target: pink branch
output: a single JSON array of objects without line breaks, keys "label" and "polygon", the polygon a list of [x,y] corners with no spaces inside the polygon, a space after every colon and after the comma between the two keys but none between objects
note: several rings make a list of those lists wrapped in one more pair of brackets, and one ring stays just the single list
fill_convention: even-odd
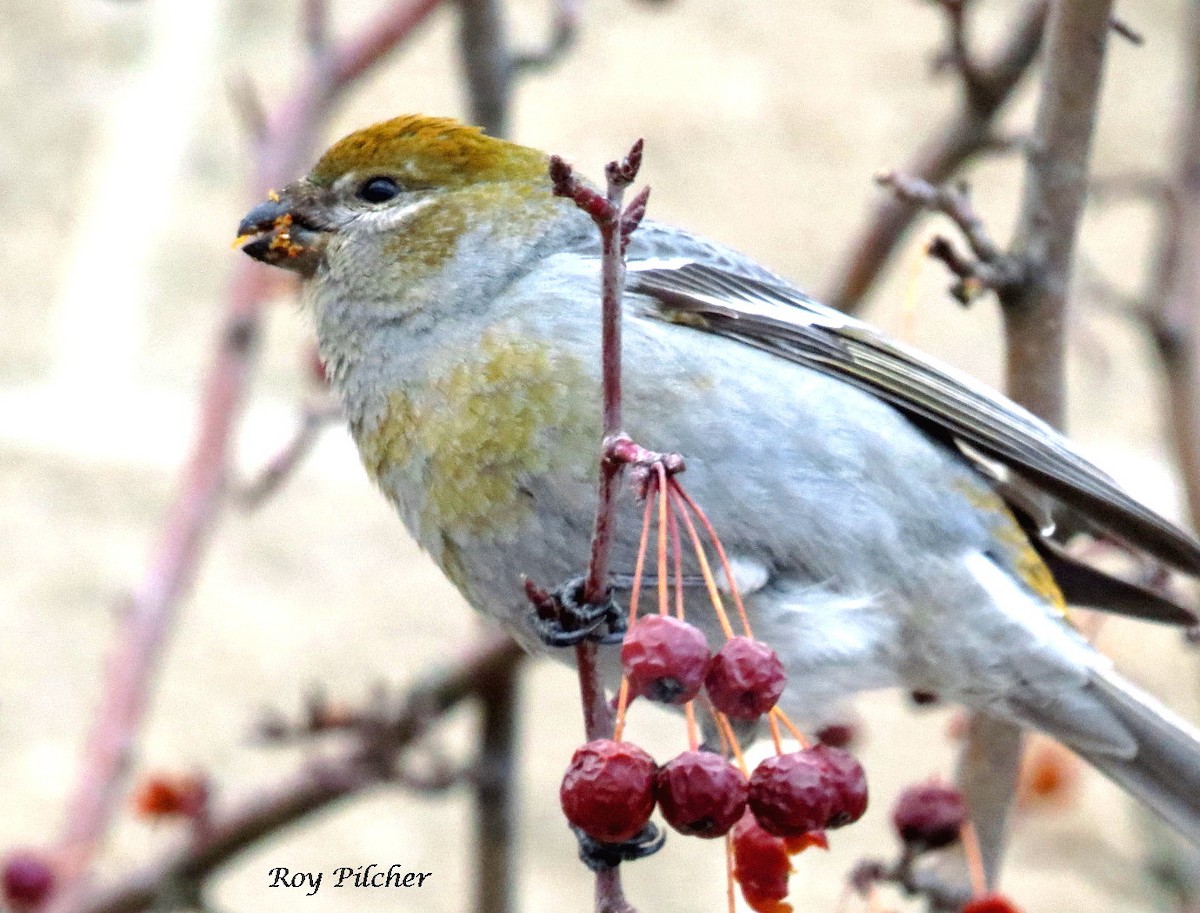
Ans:
[{"label": "pink branch", "polygon": [[197,887],[208,876],[269,835],[298,822],[340,800],[381,784],[402,781],[390,761],[423,736],[439,718],[468,697],[488,695],[498,683],[506,682],[525,655],[508,637],[492,636],[475,645],[451,666],[408,691],[400,710],[388,719],[354,729],[361,737],[345,752],[310,762],[280,786],[251,796],[225,815],[214,815],[185,846],[173,849],[112,886],[81,899],[73,909],[81,913],[133,913],[153,909],[165,892],[182,886]]},{"label": "pink branch", "polygon": [[[146,704],[149,685],[175,617],[175,608],[192,583],[227,487],[231,438],[242,410],[261,327],[261,310],[275,283],[264,268],[244,259],[235,269],[228,296],[227,313],[202,398],[197,439],[143,581],[121,605],[123,624],[109,661],[101,706],[84,752],[81,778],[70,806],[57,854],[61,886],[49,909],[54,913],[76,910],[91,865],[119,802],[123,778],[132,764],[137,732]],[[251,185],[255,196],[291,180],[312,156],[324,119],[338,94],[396,47],[437,4],[437,0],[397,3],[347,42],[312,60],[296,95],[281,107],[262,140]]]},{"label": "pink branch", "polygon": [[[623,210],[624,192],[636,177],[641,164],[643,143],[639,138],[625,158],[606,167],[607,191],[604,197],[577,179],[569,165],[555,155],[550,162],[550,174],[556,194],[570,199],[593,219],[602,238],[602,262],[601,266],[603,439],[601,448],[599,492],[588,566],[582,595],[585,602],[596,605],[609,599],[608,573],[610,549],[615,527],[615,496],[628,440],[622,433],[621,336],[621,304],[625,279],[625,247],[644,214],[649,190],[644,190]],[[588,637],[575,647],[586,736],[589,741],[613,737],[614,718],[597,665],[597,644]],[[624,896],[618,867],[596,873],[595,902],[597,913],[633,913]]]}]

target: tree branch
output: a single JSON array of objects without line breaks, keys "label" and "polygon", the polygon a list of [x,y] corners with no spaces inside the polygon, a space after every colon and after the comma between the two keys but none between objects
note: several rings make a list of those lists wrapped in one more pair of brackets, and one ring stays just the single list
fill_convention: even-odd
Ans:
[{"label": "tree branch", "polygon": [[1200,9],[1194,3],[1187,6],[1187,46],[1189,77],[1179,109],[1179,142],[1174,173],[1165,198],[1172,203],[1161,208],[1155,284],[1147,298],[1151,306],[1142,312],[1165,372],[1172,437],[1193,528],[1200,528],[1200,412],[1196,407],[1196,391],[1200,389],[1200,329],[1197,325],[1197,302],[1200,298]]},{"label": "tree branch", "polygon": [[436,721],[469,696],[484,697],[503,687],[525,655],[509,638],[493,635],[471,648],[460,660],[410,690],[399,711],[383,727],[353,729],[360,737],[355,745],[339,754],[311,762],[281,786],[252,797],[224,816],[214,815],[203,830],[197,831],[186,845],[170,851],[116,885],[79,899],[71,909],[77,913],[137,913],[152,909],[167,892],[178,892],[183,885],[195,889],[202,881],[261,840],[341,800],[393,779],[394,759],[426,733]]},{"label": "tree branch", "polygon": [[[1056,0],[1047,25],[1046,60],[1033,137],[1028,154],[1022,206],[1009,256],[1020,263],[1023,281],[998,290],[1003,311],[1007,352],[1007,391],[1013,399],[1048,422],[1061,428],[1065,413],[1066,314],[1073,255],[1087,188],[1087,178],[1113,0]],[[995,885],[1000,869],[1021,757],[1022,730],[1010,723],[976,714],[971,717],[958,780],[976,828],[989,884]]]},{"label": "tree branch", "polygon": [[[964,74],[960,108],[899,171],[936,185],[949,181],[971,158],[992,148],[996,119],[1036,57],[1041,41],[1049,0],[1036,0],[1027,4],[1006,43],[990,62],[972,61],[969,78]],[[890,196],[879,200],[821,299],[847,312],[855,312],[921,209],[914,203]]]},{"label": "tree branch", "polygon": [[517,739],[519,667],[515,666],[493,677],[489,688],[481,692],[481,735],[475,794],[476,803],[475,876],[475,913],[507,913],[515,909],[514,892],[516,822],[515,763]]},{"label": "tree branch", "polygon": [[[179,493],[170,507],[143,580],[120,604],[122,625],[108,662],[101,707],[83,753],[82,776],[68,810],[57,853],[60,886],[48,909],[52,913],[75,909],[89,869],[117,805],[123,779],[132,764],[136,736],[146,704],[147,691],[180,602],[189,589],[224,500],[228,478],[232,432],[241,413],[257,349],[262,306],[274,289],[274,278],[260,266],[242,258],[234,273],[227,298],[226,315],[202,396],[196,442],[183,472]],[[379,61],[415,28],[437,4],[437,0],[396,3],[351,40],[311,59],[298,91],[268,124],[259,148],[251,186],[255,196],[290,180],[310,157],[331,104],[345,87]]]}]

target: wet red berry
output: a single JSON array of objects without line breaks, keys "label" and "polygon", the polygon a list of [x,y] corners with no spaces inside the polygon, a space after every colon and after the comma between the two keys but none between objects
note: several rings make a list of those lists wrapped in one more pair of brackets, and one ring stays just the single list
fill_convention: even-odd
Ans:
[{"label": "wet red berry", "polygon": [[704,838],[713,838],[725,835],[740,819],[746,808],[748,786],[745,775],[717,753],[690,751],[681,754],[659,769],[655,781],[655,795],[663,816],[671,826],[682,834]]},{"label": "wet red berry", "polygon": [[560,803],[569,822],[597,841],[615,844],[630,839],[640,832],[649,820],[654,808],[654,779],[656,764],[646,752],[631,743],[601,739],[588,743],[576,750],[564,775],[560,790]]},{"label": "wet red berry", "polygon": [[783,902],[788,893],[788,882],[791,866],[784,840],[765,831],[750,812],[746,812],[732,830],[732,845],[734,861],[734,876],[748,905],[757,913],[791,913],[792,906]]},{"label": "wet red berry", "polygon": [[768,712],[775,704],[786,686],[786,676],[782,663],[774,650],[764,643],[744,637],[736,637],[727,641],[712,658],[705,679],[705,687],[715,708],[733,719],[753,720]]},{"label": "wet red berry", "polygon": [[799,836],[783,838],[785,847],[789,856],[798,854],[810,848],[829,849],[829,843],[825,830],[810,831]]},{"label": "wet red berry", "polygon": [[966,819],[966,807],[961,794],[951,786],[933,781],[928,783],[910,787],[902,792],[893,809],[893,823],[899,835],[904,842],[924,851],[942,848],[959,840],[961,828]]},{"label": "wet red berry", "polygon": [[793,837],[824,828],[831,817],[834,792],[829,784],[825,760],[811,749],[770,757],[761,762],[754,771],[749,782],[748,804],[755,817],[766,831],[780,837]]},{"label": "wet red berry", "polygon": [[865,773],[860,763],[849,752],[823,744],[819,744],[808,750],[824,767],[826,782],[831,794],[831,807],[830,816],[824,826],[831,829],[841,827],[859,820],[866,811],[868,804],[868,789]]},{"label": "wet red berry", "polygon": [[997,894],[987,894],[974,898],[962,907],[961,913],[1020,913],[1019,909],[1003,895]]},{"label": "wet red berry", "polygon": [[670,616],[650,615],[637,620],[625,635],[621,652],[622,668],[629,681],[631,694],[648,697],[652,701],[670,704],[682,704],[694,699],[703,684],[711,655],[706,638],[700,630],[684,621]]},{"label": "wet red berry", "polygon": [[36,910],[44,905],[53,891],[55,883],[54,871],[44,855],[32,850],[18,850],[11,853],[4,859],[0,881],[2,885],[4,899],[12,910],[23,912]]}]

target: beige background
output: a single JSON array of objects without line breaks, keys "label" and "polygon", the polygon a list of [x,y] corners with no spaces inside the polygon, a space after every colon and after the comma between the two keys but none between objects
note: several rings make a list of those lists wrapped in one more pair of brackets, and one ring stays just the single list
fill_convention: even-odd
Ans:
[{"label": "beige background", "polygon": [[[224,88],[231,72],[250,73],[270,104],[286,96],[297,74],[296,2],[5,0],[0,19],[0,457],[0,847],[53,840],[94,706],[117,594],[138,578],[191,438],[195,399],[235,258],[228,241],[247,204],[248,153]],[[566,155],[591,172],[636,136],[645,136],[652,213],[744,249],[809,288],[821,288],[876,194],[871,173],[901,163],[918,138],[952,108],[953,84],[929,78],[928,61],[942,34],[936,10],[914,0],[694,0],[665,4],[593,0],[578,49],[559,67],[522,85],[514,117],[517,138]],[[222,804],[270,781],[299,757],[250,745],[246,736],[263,707],[295,708],[312,682],[352,701],[380,678],[400,686],[471,634],[476,623],[369,486],[343,433],[336,431],[286,490],[259,513],[227,516],[167,650],[141,748],[148,769],[204,768],[217,779]],[[470,808],[462,797],[429,801],[383,791],[353,802],[252,852],[220,878],[214,901],[227,911],[460,910],[469,885],[470,861],[461,849]],[[1151,902],[1138,865],[1146,849],[1127,803],[1105,782],[1091,777],[1068,812],[1025,816],[1015,830],[1007,886],[1029,911],[1142,911]],[[1150,503],[1174,513],[1178,496],[1164,460],[1159,389],[1137,332],[1081,299],[1073,357],[1071,429],[1090,454]],[[590,888],[556,808],[557,778],[580,734],[572,677],[544,663],[527,681],[522,770],[523,823],[520,886],[524,909],[590,910]],[[1143,48],[1113,43],[1095,158],[1098,174],[1160,167],[1167,157],[1180,73],[1181,0],[1128,0],[1120,10],[1148,38]],[[890,694],[862,702],[875,805],[862,824],[837,835],[831,854],[801,857],[792,887],[802,909],[831,911],[855,859],[892,852],[885,809],[901,784],[951,769],[945,711],[915,716]],[[997,319],[990,302],[965,313],[949,300],[937,266],[911,267],[910,255],[875,293],[870,318],[990,381],[997,379]],[[446,9],[339,110],[328,136],[404,111],[461,114],[452,10]],[[308,386],[302,353],[310,332],[297,308],[283,300],[270,313],[266,352],[239,442],[238,464],[249,474],[286,439]],[[673,838],[664,854],[628,871],[629,895],[647,912],[724,908],[720,846]],[[1102,638],[1132,676],[1194,715],[1195,667],[1169,631],[1112,623]],[[419,894],[324,889],[314,898],[266,888],[268,868],[321,869],[390,861],[435,874]],[[1137,206],[1090,215],[1083,238],[1084,255],[1129,289],[1141,281],[1153,223]],[[986,161],[972,172],[978,204],[1002,239],[1013,221],[1020,163],[1010,159]],[[103,862],[118,873],[180,838],[175,830],[124,819]],[[681,748],[681,724],[639,708],[631,733],[663,759]],[[545,34],[547,1],[512,3],[513,33],[530,44]],[[979,32],[993,37],[1016,6],[994,0],[981,9]],[[344,31],[379,4],[333,3]],[[1019,131],[1033,110],[1028,91],[1007,118]],[[916,305],[912,332],[906,332],[900,305],[910,288]],[[446,745],[462,745],[468,719],[447,731]]]}]

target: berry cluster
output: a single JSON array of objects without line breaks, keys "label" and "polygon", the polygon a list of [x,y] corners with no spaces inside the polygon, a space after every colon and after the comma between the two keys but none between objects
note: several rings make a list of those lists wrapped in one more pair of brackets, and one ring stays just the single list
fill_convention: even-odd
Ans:
[{"label": "berry cluster", "polygon": [[[575,751],[560,787],[561,807],[580,840],[582,859],[596,870],[651,854],[661,845],[661,834],[650,820],[657,806],[669,826],[682,835],[706,839],[725,838],[728,869],[757,913],[791,913],[786,903],[790,857],[812,846],[827,848],[826,831],[858,821],[867,808],[867,782],[861,766],[843,747],[853,732],[847,728],[812,746],[777,705],[788,682],[782,661],[769,645],[755,639],[727,555],[707,516],[674,478],[684,467],[678,455],[652,453],[627,442],[625,460],[632,465],[636,492],[646,504],[627,617],[621,619],[623,676],[613,737],[591,741]],[[689,748],[660,767],[642,748],[622,739],[627,707],[638,698],[684,708]],[[725,640],[714,653],[704,632],[685,620],[683,545],[685,534]],[[733,723],[767,720],[776,752],[751,771],[740,748]],[[639,616],[638,606],[652,528],[657,527],[657,613]],[[734,631],[700,531],[702,527],[720,564],[726,591],[734,603],[742,632]],[[699,747],[695,702],[711,716],[719,746]],[[802,748],[784,752],[781,724]]]},{"label": "berry cluster", "polygon": [[[769,714],[775,732],[776,704],[787,682],[781,661],[769,646],[746,636],[732,637],[713,655],[702,632],[682,619],[666,615],[651,615],[634,620],[627,631],[621,653],[625,703],[634,696],[661,703],[688,706],[693,746],[660,767],[639,747],[627,741],[600,739],[576,750],[561,784],[560,800],[569,823],[601,844],[620,844],[642,833],[657,806],[670,827],[683,835],[710,839],[729,835],[735,876],[750,906],[757,911],[783,911],[791,855],[812,845],[825,846],[824,831],[857,821],[867,808],[867,785],[863,769],[848,752],[822,743],[767,758],[749,776],[728,720],[754,720]],[[702,695],[738,765],[717,752],[697,750],[689,703]]]},{"label": "berry cluster", "polygon": [[[893,807],[892,824],[903,845],[898,860],[890,865],[878,860],[863,860],[850,875],[850,885],[866,900],[871,909],[878,909],[877,886],[882,883],[898,884],[909,896],[915,893],[927,895],[931,907],[959,909],[960,913],[1021,913],[1012,901],[1003,895],[988,891],[981,853],[962,794],[955,788],[936,779],[904,789]],[[962,899],[961,888],[948,886],[930,872],[918,873],[917,864],[926,854],[961,842],[968,866],[971,884],[970,894]]]}]

